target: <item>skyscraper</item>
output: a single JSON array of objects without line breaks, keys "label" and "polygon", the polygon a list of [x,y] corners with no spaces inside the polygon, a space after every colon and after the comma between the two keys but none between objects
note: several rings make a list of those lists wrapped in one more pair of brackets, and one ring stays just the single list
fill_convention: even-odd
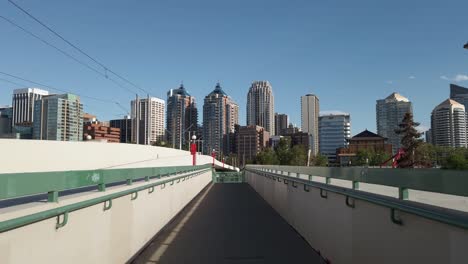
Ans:
[{"label": "skyscraper", "polygon": [[468,88],[467,88],[453,84],[450,84],[450,99],[454,100],[459,103],[465,106],[465,111],[467,111],[468,109]]},{"label": "skyscraper", "polygon": [[123,117],[125,118],[121,119],[110,120],[110,126],[114,128],[119,128],[120,130],[120,143],[131,143],[132,123],[130,116],[125,116]]},{"label": "skyscraper", "polygon": [[177,148],[182,148],[184,143],[188,143],[190,134],[194,135],[197,130],[198,117],[198,113],[195,102],[195,98],[189,94],[182,84],[178,89],[170,89],[167,93],[167,109],[166,124],[168,144]]},{"label": "skyscraper", "polygon": [[319,150],[319,128],[318,121],[320,108],[319,107],[319,99],[316,95],[310,94],[304,95],[306,96],[301,96],[301,126],[302,132],[309,133],[310,141],[309,145],[313,155],[317,155]]},{"label": "skyscraper", "polygon": [[376,100],[376,110],[377,130],[377,134],[388,139],[388,143],[392,144],[393,153],[396,153],[401,146],[401,141],[402,135],[395,134],[395,130],[402,121],[406,113],[412,113],[412,103],[406,98],[395,92],[384,99]]},{"label": "skyscraper", "polygon": [[146,98],[133,100],[131,102],[132,134],[132,143],[147,145],[153,144],[162,139],[164,135],[164,118],[165,104],[164,100],[154,97],[150,97]]},{"label": "skyscraper", "polygon": [[282,135],[286,133],[286,128],[287,130],[289,122],[288,118],[288,115],[284,114],[275,113],[275,135]]},{"label": "skyscraper", "polygon": [[439,146],[462,147],[467,147],[467,121],[465,107],[461,104],[448,98],[432,110],[431,119],[432,143]]},{"label": "skyscraper", "polygon": [[46,95],[35,102],[34,107],[33,138],[43,140],[72,141],[81,141],[83,137],[83,106],[78,96],[71,94],[64,94],[60,95]]},{"label": "skyscraper", "polygon": [[350,114],[329,114],[327,115],[323,115],[319,117],[319,145],[320,153],[328,158],[329,161],[332,162],[336,161],[336,153],[338,148],[346,147],[348,144],[348,140],[351,136],[351,131]]},{"label": "skyscraper", "polygon": [[217,83],[215,89],[205,97],[203,108],[203,143],[204,153],[211,153],[214,148],[219,158],[221,153],[225,156],[229,154],[229,149],[232,148],[228,145],[230,141],[229,138],[229,133],[234,133],[236,124],[238,124],[238,105],[224,92],[219,83]]},{"label": "skyscraper", "polygon": [[23,89],[15,89],[13,93],[12,104],[13,109],[12,122],[13,126],[19,125],[20,126],[32,126],[34,119],[35,100],[39,100],[44,96],[49,95],[48,91],[43,90],[36,88],[25,88]]},{"label": "skyscraper", "polygon": [[268,81],[254,81],[251,86],[248,93],[247,98],[247,126],[257,125],[262,127],[272,135],[276,134],[275,133],[274,120],[274,98],[272,88]]}]

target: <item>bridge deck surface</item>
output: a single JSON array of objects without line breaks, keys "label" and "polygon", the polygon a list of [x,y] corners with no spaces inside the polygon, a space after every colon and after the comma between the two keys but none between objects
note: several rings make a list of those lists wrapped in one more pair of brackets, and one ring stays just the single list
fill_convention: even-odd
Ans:
[{"label": "bridge deck surface", "polygon": [[323,263],[322,259],[296,231],[278,214],[247,184],[214,184],[210,186],[200,195],[159,234],[139,256],[132,263],[155,263],[162,264],[185,263],[211,263],[222,264],[247,263],[251,264],[268,263]]}]

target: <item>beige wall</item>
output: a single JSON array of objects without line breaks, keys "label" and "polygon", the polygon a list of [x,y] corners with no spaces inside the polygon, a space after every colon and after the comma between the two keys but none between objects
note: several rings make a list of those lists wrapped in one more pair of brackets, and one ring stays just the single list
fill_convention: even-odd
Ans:
[{"label": "beige wall", "polygon": [[[123,263],[130,258],[141,248],[173,217],[211,181],[211,170],[201,175],[172,185],[166,184],[166,188],[156,187],[153,193],[149,194],[147,190],[138,193],[138,198],[132,201],[129,195],[113,200],[112,209],[103,212],[103,203],[69,213],[68,224],[59,229],[55,229],[56,221],[55,217],[0,234],[0,263],[96,263]],[[119,187],[121,190],[128,187]]]},{"label": "beige wall", "polygon": [[[92,142],[73,142],[28,140],[0,139],[0,173],[32,172],[39,171],[91,170],[90,169],[118,168],[153,167],[192,165],[192,157],[188,151],[159,147],[131,144],[116,144]],[[203,155],[197,155],[197,164],[211,164],[213,159],[209,156]],[[222,166],[222,162],[216,161],[217,165]]]},{"label": "beige wall", "polygon": [[465,263],[468,258],[468,252],[465,248],[468,244],[468,231],[407,213],[400,213],[401,217],[404,222],[402,226],[394,224],[390,218],[390,209],[356,199],[354,209],[346,206],[344,196],[329,192],[327,199],[321,198],[319,190],[311,187],[309,192],[304,192],[303,185],[299,184],[297,188],[288,185],[246,172],[246,180],[274,209],[308,241],[310,245],[333,263]]}]

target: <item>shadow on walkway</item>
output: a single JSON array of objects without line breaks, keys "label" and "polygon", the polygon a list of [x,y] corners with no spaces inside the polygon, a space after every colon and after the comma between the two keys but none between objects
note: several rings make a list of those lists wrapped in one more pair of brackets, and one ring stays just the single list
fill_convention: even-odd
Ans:
[{"label": "shadow on walkway", "polygon": [[242,263],[256,264],[263,263],[289,263],[293,264],[308,263],[324,263],[322,259],[292,227],[280,216],[247,184],[213,184],[205,192],[200,195],[171,223],[157,237],[132,263],[145,263],[172,264],[181,263],[227,264]]}]

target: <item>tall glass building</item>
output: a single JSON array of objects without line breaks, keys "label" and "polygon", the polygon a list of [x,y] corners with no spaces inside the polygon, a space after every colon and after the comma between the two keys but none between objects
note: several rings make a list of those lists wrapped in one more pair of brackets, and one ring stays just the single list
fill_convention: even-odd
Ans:
[{"label": "tall glass building", "polygon": [[239,123],[238,114],[239,108],[237,104],[233,101],[231,97],[227,95],[221,87],[219,83],[217,83],[215,89],[204,98],[203,113],[203,134],[202,138],[203,142],[203,153],[207,153],[209,154],[214,150],[219,157],[222,155],[226,156],[229,155],[230,146],[229,134],[235,132],[235,125]]},{"label": "tall glass building", "polygon": [[328,158],[329,162],[336,162],[336,153],[337,149],[342,147],[346,147],[348,143],[347,141],[351,136],[351,128],[350,115],[346,113],[341,114],[335,114],[321,115],[319,118],[319,145],[320,153]]},{"label": "tall glass building", "polygon": [[174,147],[182,149],[184,144],[188,144],[190,139],[190,135],[195,135],[197,131],[198,121],[198,113],[195,101],[195,97],[191,96],[181,83],[179,89],[170,89],[167,93],[167,108],[166,121],[167,139],[168,143]]},{"label": "tall glass building", "polygon": [[42,99],[36,101],[34,107],[33,138],[43,140],[74,141],[81,141],[83,137],[83,107],[78,96],[71,94],[64,94],[60,95],[55,95],[43,96]]},{"label": "tall glass building", "polygon": [[317,155],[319,151],[319,130],[318,123],[320,107],[319,104],[319,99],[316,95],[312,94],[308,94],[301,97],[301,124],[302,132],[308,133],[310,137],[309,147],[312,151],[312,155]]},{"label": "tall glass building", "polygon": [[409,99],[399,94],[394,92],[385,99],[377,100],[376,107],[377,133],[383,137],[388,138],[388,143],[392,144],[392,150],[395,154],[401,146],[401,140],[402,136],[395,133],[395,129],[397,129],[402,121],[406,113],[413,113],[412,104]]},{"label": "tall glass building", "polygon": [[270,135],[275,135],[275,124],[274,101],[274,97],[271,84],[267,81],[254,81],[251,85],[247,97],[247,126],[260,126],[270,133]]},{"label": "tall glass building", "polygon": [[467,121],[465,107],[461,104],[451,99],[447,99],[432,110],[431,120],[432,142],[438,146],[463,147],[467,147]]}]

